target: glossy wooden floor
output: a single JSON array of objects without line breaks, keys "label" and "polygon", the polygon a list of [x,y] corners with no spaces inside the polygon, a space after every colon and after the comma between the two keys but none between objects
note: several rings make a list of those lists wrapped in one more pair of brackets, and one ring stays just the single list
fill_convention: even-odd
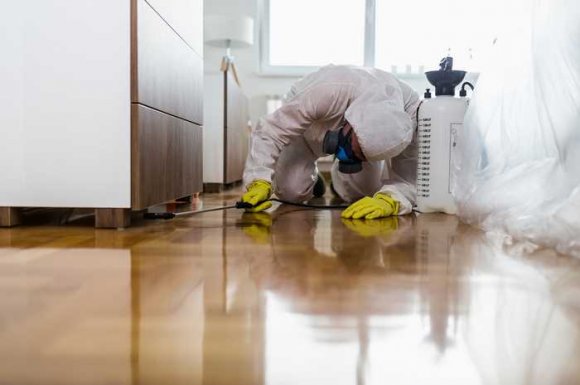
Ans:
[{"label": "glossy wooden floor", "polygon": [[[337,211],[311,211],[281,206],[270,215],[243,215],[237,211],[207,213],[174,221],[141,223],[125,231],[94,230],[89,218],[63,226],[24,227],[0,231],[0,385],[32,384],[205,384],[210,385],[281,384],[444,384],[567,385],[580,384],[580,261],[544,251],[522,256],[520,247],[499,248],[495,239],[463,225],[453,216],[430,215],[372,222],[341,221]],[[234,201],[236,194],[205,197],[205,207]]]}]

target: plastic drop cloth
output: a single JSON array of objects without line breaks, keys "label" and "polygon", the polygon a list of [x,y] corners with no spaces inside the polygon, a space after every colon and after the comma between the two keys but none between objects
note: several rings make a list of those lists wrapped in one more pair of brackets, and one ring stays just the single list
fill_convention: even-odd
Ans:
[{"label": "plastic drop cloth", "polygon": [[454,178],[453,193],[459,207],[459,215],[465,221],[488,230],[502,231],[519,240],[531,241],[537,245],[556,248],[560,252],[580,256],[580,2],[576,0],[534,0],[519,2],[509,20],[509,27],[500,35],[491,55],[491,60],[483,70],[477,85],[477,91],[467,114],[461,144],[455,157],[453,170]]}]

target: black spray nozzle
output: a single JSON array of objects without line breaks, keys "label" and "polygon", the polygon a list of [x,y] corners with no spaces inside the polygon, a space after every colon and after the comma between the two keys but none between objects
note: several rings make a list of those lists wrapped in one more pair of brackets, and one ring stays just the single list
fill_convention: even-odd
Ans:
[{"label": "black spray nozzle", "polygon": [[453,70],[453,58],[449,56],[442,59],[440,63],[440,69],[436,71],[425,72],[429,81],[435,88],[435,92],[436,96],[455,96],[455,89],[464,79],[467,73],[466,71]]},{"label": "black spray nozzle", "polygon": [[254,207],[254,206],[249,203],[240,201],[237,201],[235,205],[236,209],[250,209]]},{"label": "black spray nozzle", "polygon": [[451,56],[447,56],[440,61],[440,71],[452,71],[453,69],[453,64],[454,60]]}]

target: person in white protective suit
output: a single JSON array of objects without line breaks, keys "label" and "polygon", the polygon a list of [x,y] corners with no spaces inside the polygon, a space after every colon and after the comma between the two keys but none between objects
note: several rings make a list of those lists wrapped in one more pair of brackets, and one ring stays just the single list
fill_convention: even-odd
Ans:
[{"label": "person in white protective suit", "polygon": [[316,163],[317,159],[333,152],[336,156],[331,173],[333,190],[345,201],[354,203],[342,213],[343,218],[370,219],[411,213],[415,201],[416,193],[415,183],[417,162],[416,127],[416,113],[420,100],[418,94],[408,85],[387,72],[369,68],[329,65],[307,76],[294,85],[279,109],[261,119],[252,134],[249,155],[244,170],[244,185],[247,189],[241,200],[253,206],[249,211],[256,212],[268,209],[272,204],[268,200],[274,192],[282,201],[303,202],[324,193],[324,184],[319,176]]}]

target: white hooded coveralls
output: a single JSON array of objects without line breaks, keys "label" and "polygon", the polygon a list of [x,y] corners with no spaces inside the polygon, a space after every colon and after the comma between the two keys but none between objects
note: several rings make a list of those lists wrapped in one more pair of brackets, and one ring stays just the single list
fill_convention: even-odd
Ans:
[{"label": "white hooded coveralls", "polygon": [[412,211],[416,196],[417,145],[416,140],[416,113],[420,100],[418,95],[412,88],[389,73],[377,69],[330,65],[305,77],[294,85],[280,108],[259,121],[251,136],[250,150],[244,172],[244,186],[259,179],[273,183],[275,194],[281,199],[300,203],[311,198],[318,171],[316,164],[317,159],[325,155],[322,150],[325,134],[329,131],[339,129],[344,118],[348,121],[357,135],[362,151],[369,162],[363,162],[363,170],[355,174],[343,174],[338,171],[338,161],[334,162],[331,173],[334,190],[347,202],[353,202],[365,196],[371,196],[378,192],[385,193],[400,202],[399,215],[407,214]]}]

